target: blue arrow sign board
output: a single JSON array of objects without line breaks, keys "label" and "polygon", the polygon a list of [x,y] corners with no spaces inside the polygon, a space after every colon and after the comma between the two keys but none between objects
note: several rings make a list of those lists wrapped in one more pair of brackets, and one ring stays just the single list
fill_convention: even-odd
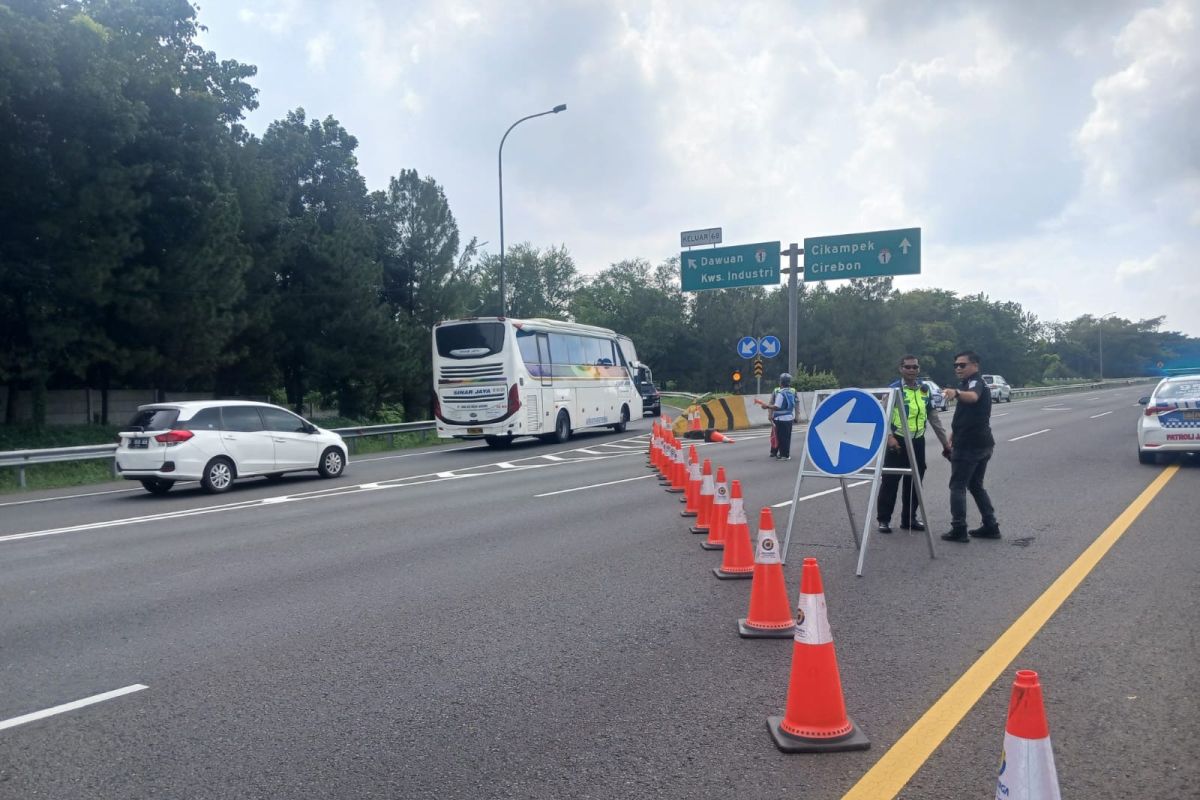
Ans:
[{"label": "blue arrow sign board", "polygon": [[758,354],[758,343],[754,337],[746,336],[739,340],[737,347],[737,351],[739,356],[746,359],[752,358]]},{"label": "blue arrow sign board", "polygon": [[821,404],[812,418],[806,438],[807,452],[814,466],[823,473],[833,476],[842,476],[858,472],[875,458],[884,439],[886,428],[883,409],[878,401],[871,395],[858,389],[846,389],[833,394]]},{"label": "blue arrow sign board", "polygon": [[772,335],[768,335],[759,340],[758,345],[758,350],[764,357],[771,358],[775,357],[781,351],[781,344],[778,338]]},{"label": "blue arrow sign board", "polygon": [[804,281],[816,281],[913,274],[920,274],[921,228],[910,228],[832,236],[808,238],[804,239]]},{"label": "blue arrow sign board", "polygon": [[780,242],[776,241],[700,250],[682,251],[680,256],[681,274],[681,290],[694,291],[758,285],[778,285],[780,281]]}]

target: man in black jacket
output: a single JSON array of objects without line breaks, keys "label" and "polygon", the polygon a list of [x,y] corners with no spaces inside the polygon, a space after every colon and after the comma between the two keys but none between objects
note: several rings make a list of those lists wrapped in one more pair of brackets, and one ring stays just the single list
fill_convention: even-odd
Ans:
[{"label": "man in black jacket", "polygon": [[[971,536],[989,539],[999,539],[1001,535],[990,498],[983,485],[986,469],[993,452],[994,440],[990,427],[991,399],[990,391],[979,375],[979,356],[973,351],[964,351],[956,354],[953,365],[959,381],[958,388],[946,388],[943,393],[947,400],[957,399],[951,427],[951,475],[949,485],[952,523],[950,531],[942,535],[942,539],[962,543],[969,542]],[[980,528],[968,531],[966,519],[966,493],[969,489],[983,520]]]}]

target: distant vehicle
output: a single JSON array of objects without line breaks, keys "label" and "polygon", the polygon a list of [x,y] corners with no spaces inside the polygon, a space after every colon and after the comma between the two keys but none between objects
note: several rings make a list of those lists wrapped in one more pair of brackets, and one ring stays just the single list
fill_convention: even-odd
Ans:
[{"label": "distant vehicle", "polygon": [[643,416],[648,414],[655,417],[661,416],[661,394],[654,384],[652,372],[649,367],[643,364],[638,364],[634,373],[635,386],[642,398],[642,406]]},{"label": "distant vehicle", "polygon": [[931,379],[927,378],[922,378],[921,380],[929,391],[932,408],[936,411],[943,411],[947,410],[947,403],[938,384]]},{"label": "distant vehicle", "polygon": [[432,331],[433,408],[439,438],[484,439],[490,446],[505,447],[519,436],[535,436],[547,441],[566,442],[575,430],[588,427],[608,427],[623,433],[633,413],[639,413],[644,405],[617,334],[605,328],[539,318],[523,320],[503,317],[475,317],[439,322]]},{"label": "distant vehicle", "polygon": [[147,404],[139,407],[120,437],[116,458],[117,468],[123,478],[140,481],[145,489],[154,494],[166,494],[178,480],[199,480],[206,492],[217,493],[227,491],[235,479],[254,476],[276,479],[288,472],[315,470],[324,478],[336,478],[344,472],[348,452],[341,435],[318,427],[282,407],[249,401],[188,401],[184,402]]},{"label": "distant vehicle", "polygon": [[651,415],[657,417],[661,415],[661,395],[654,384],[652,371],[649,366],[640,362],[634,344],[628,336],[617,334],[618,344],[634,378],[635,387],[641,396],[643,405],[642,415]]},{"label": "distant vehicle", "polygon": [[1138,422],[1137,429],[1139,461],[1144,464],[1154,464],[1158,459],[1157,454],[1169,452],[1200,453],[1200,373],[1165,378],[1159,382],[1150,396],[1141,398],[1138,402],[1146,407]]},{"label": "distant vehicle", "polygon": [[985,374],[980,377],[988,387],[992,396],[993,402],[1011,402],[1012,398],[1012,390],[1010,386],[1003,376],[992,374]]}]

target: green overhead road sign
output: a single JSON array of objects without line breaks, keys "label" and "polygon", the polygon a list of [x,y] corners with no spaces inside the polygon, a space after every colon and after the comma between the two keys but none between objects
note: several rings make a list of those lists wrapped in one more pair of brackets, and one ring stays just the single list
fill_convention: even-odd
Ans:
[{"label": "green overhead road sign", "polygon": [[681,252],[681,287],[683,291],[695,291],[757,285],[777,285],[780,281],[780,242],[776,241],[701,250],[685,251]]},{"label": "green overhead road sign", "polygon": [[806,238],[804,242],[804,281],[814,281],[898,275],[920,274],[921,228],[910,228],[822,237]]}]

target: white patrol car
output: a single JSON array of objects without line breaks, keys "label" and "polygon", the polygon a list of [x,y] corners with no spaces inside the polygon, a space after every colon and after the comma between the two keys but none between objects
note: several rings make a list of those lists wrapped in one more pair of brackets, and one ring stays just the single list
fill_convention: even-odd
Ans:
[{"label": "white patrol car", "polygon": [[1141,398],[1138,402],[1146,407],[1138,422],[1137,429],[1139,461],[1144,464],[1156,463],[1158,453],[1179,452],[1200,453],[1200,373],[1168,377],[1160,381],[1150,396]]}]

